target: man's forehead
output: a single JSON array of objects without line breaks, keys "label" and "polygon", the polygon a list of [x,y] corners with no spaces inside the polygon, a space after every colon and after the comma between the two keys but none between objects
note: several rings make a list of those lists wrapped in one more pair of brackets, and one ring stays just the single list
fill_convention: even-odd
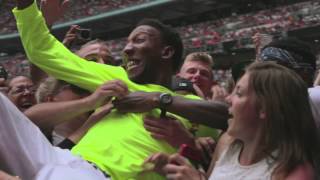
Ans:
[{"label": "man's forehead", "polygon": [[146,34],[151,36],[155,36],[160,35],[160,32],[155,28],[151,26],[147,25],[141,25],[137,27],[131,32],[129,37],[131,37],[135,35],[142,34]]},{"label": "man's forehead", "polygon": [[209,65],[201,61],[185,61],[182,66],[182,69],[186,69],[193,68],[197,67],[197,68],[201,67],[201,69],[205,69],[209,71],[211,71],[211,67],[209,67]]},{"label": "man's forehead", "polygon": [[111,53],[107,46],[103,44],[91,44],[89,45],[88,45],[80,49],[77,53],[79,56],[84,57],[85,57],[89,55],[96,54],[100,53],[101,51],[105,51],[109,54],[111,54]]},{"label": "man's forehead", "polygon": [[32,84],[32,82],[29,78],[25,77],[18,77],[13,79],[12,79],[10,83],[9,84],[10,86],[14,86],[12,85],[17,86],[23,84]]}]

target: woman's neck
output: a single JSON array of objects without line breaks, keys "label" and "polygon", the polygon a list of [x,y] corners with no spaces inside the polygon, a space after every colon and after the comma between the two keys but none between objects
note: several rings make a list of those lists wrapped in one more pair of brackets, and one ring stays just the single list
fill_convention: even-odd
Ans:
[{"label": "woman's neck", "polygon": [[243,141],[243,145],[241,151],[239,155],[239,163],[242,165],[251,165],[258,162],[262,159],[264,158],[263,147],[262,142],[261,144],[261,139],[259,135],[257,135],[253,137],[255,138],[245,141]]}]

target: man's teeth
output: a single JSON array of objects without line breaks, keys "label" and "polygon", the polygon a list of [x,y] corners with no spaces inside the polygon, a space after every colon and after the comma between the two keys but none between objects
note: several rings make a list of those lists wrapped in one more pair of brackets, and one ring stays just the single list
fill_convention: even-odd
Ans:
[{"label": "man's teeth", "polygon": [[25,103],[21,106],[24,108],[28,108],[32,106],[32,103]]},{"label": "man's teeth", "polygon": [[127,66],[131,66],[139,64],[135,61],[129,61],[127,65]]}]

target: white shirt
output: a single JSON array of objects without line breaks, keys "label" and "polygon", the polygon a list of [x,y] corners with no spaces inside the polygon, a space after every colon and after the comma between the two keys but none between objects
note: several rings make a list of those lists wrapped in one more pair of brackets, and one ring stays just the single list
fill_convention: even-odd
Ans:
[{"label": "white shirt", "polygon": [[217,162],[208,180],[271,180],[271,176],[275,167],[276,167],[276,163],[270,158],[266,158],[254,164],[246,166],[239,164],[239,156],[241,149],[241,144],[233,144],[224,152],[223,152],[221,156]]}]

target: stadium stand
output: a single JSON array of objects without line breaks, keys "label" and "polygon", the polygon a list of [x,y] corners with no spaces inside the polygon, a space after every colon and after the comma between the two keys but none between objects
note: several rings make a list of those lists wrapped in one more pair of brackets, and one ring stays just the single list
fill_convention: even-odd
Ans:
[{"label": "stadium stand", "polygon": [[[262,33],[277,34],[297,29],[316,26],[320,24],[320,2],[316,1],[306,1],[308,2],[297,3],[292,5],[288,5],[250,13],[239,15],[235,13],[231,16],[226,18],[206,21],[184,26],[177,27],[178,32],[181,34],[185,48],[187,53],[195,51],[208,51],[213,54],[223,52],[223,42],[236,41],[234,48],[253,48],[251,36],[258,32]],[[152,0],[133,0],[111,1],[87,0],[81,0],[81,2],[73,2],[70,12],[59,23],[88,16],[92,16],[104,12],[124,8],[151,1]],[[0,28],[0,34],[7,33],[11,33],[16,31],[15,22],[10,11],[14,5],[11,1],[4,1],[1,6],[0,17],[0,26],[5,28]],[[22,54],[2,58],[1,62],[9,69],[10,76],[28,72],[27,68],[23,66],[26,69],[20,70],[16,70],[20,68],[14,66],[22,66],[18,62],[24,59]],[[121,52],[126,42],[126,38],[121,38],[107,41],[107,43],[111,50],[113,56],[117,59],[121,59]],[[215,74],[220,77],[221,72]],[[229,75],[221,75],[223,78]]]}]

